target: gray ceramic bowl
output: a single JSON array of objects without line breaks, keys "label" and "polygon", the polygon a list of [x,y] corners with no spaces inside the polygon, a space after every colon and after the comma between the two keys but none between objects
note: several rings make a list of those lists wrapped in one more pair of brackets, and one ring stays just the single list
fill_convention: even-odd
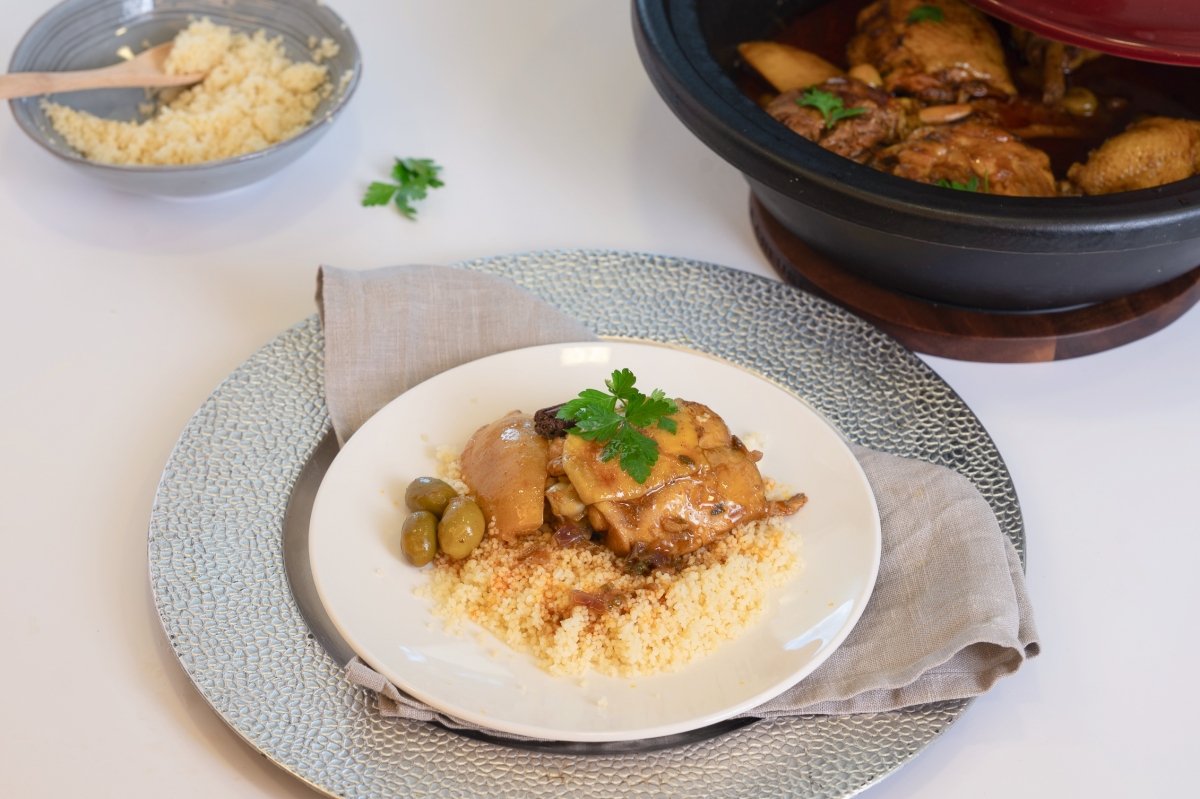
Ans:
[{"label": "gray ceramic bowl", "polygon": [[[333,39],[340,47],[339,55],[326,61],[336,90],[317,107],[312,123],[297,136],[263,150],[233,158],[185,166],[118,166],[86,160],[53,130],[36,97],[9,101],[18,125],[46,150],[87,174],[123,191],[159,196],[190,197],[220,193],[254,183],[280,170],[311,148],[345,107],[357,85],[361,70],[359,50],[345,22],[319,0],[139,0],[66,0],[42,16],[18,43],[9,65],[8,72],[76,70],[103,66],[117,61],[117,49],[127,46],[135,52],[169,40],[194,17],[204,17],[246,32],[262,29],[282,37],[287,55],[294,60],[310,60],[310,37]],[[145,96],[141,88],[64,93],[53,96],[55,101],[111,119],[134,119]],[[349,73],[351,78],[339,86],[340,77]]]}]

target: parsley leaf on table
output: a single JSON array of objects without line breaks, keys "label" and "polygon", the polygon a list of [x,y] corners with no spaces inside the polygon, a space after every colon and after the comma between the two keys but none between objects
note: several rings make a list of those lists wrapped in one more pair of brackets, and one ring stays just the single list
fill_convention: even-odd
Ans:
[{"label": "parsley leaf on table", "polygon": [[404,159],[396,158],[391,175],[393,183],[373,181],[368,187],[362,199],[362,206],[374,206],[385,205],[392,201],[406,218],[416,219],[416,210],[411,203],[425,198],[429,189],[440,187],[444,185],[438,176],[442,168],[431,159],[422,158]]},{"label": "parsley leaf on table", "polygon": [[647,480],[659,454],[657,442],[642,432],[639,428],[657,427],[671,433],[676,432],[677,424],[670,416],[678,411],[677,404],[657,388],[648,396],[635,388],[636,378],[629,368],[614,371],[606,383],[608,392],[588,388],[560,408],[556,417],[576,423],[567,431],[585,439],[606,443],[600,457],[605,462],[619,457],[620,467],[640,485]]},{"label": "parsley leaf on table", "polygon": [[843,100],[838,96],[830,92],[816,88],[808,88],[796,101],[797,105],[815,108],[824,116],[826,129],[832,129],[836,123],[842,119],[859,115],[864,113],[868,110],[863,107],[845,108]]}]

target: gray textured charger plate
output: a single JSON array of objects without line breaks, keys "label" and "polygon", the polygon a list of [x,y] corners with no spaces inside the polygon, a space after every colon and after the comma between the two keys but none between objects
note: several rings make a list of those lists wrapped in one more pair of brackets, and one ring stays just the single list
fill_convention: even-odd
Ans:
[{"label": "gray textured charger plate", "polygon": [[[312,479],[311,462],[329,458],[329,421],[323,398],[322,333],[315,315],[272,340],[221,383],[186,426],[162,473],[149,528],[149,569],[153,595],[163,626],[184,670],[219,715],[252,746],[298,778],[333,796],[529,797],[772,796],[848,798],[907,762],[961,715],[968,702],[942,702],[894,712],[843,717],[803,716],[696,735],[678,746],[628,753],[615,749],[585,756],[570,751],[530,750],[469,738],[435,725],[381,719],[370,696],[341,676],[339,642],[327,636],[314,609],[289,584],[288,565],[302,573],[304,564],[285,564],[285,527],[297,525],[292,491]],[[509,278],[605,335],[660,341],[704,350],[752,369],[805,398],[850,438],[864,445],[949,466],[969,477],[992,505],[1002,528],[1024,556],[1024,532],[1017,498],[1004,463],[978,419],[948,385],[911,353],[869,324],[800,290],[743,272],[670,257],[604,251],[552,251],[477,260],[462,265]]]}]

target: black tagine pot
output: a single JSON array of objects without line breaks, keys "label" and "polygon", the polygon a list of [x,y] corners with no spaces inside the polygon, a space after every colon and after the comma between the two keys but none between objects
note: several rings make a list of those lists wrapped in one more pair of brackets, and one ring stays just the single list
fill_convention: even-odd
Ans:
[{"label": "black tagine pot", "polygon": [[799,238],[847,270],[879,286],[928,301],[991,311],[1029,311],[1066,308],[1103,302],[1157,286],[1200,266],[1200,176],[1153,189],[1091,197],[1015,198],[947,189],[894,177],[826,151],[773,120],[735,81],[738,42],[771,37],[785,22],[825,4],[819,0],[634,0],[634,27],[638,51],[651,80],[668,106],[700,140],[746,176],[753,194],[772,217]]}]

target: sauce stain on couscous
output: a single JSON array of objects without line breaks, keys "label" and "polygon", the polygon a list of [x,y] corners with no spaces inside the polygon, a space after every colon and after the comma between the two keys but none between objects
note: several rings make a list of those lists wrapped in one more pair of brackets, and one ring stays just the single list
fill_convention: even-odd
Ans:
[{"label": "sauce stain on couscous", "polygon": [[[619,557],[603,546],[584,543],[561,547],[548,532],[525,536],[519,546],[488,535],[468,558],[456,561],[440,556],[432,565],[429,581],[417,589],[450,631],[464,631],[468,621],[477,624],[514,649],[530,654],[541,668],[558,675],[583,675],[590,669],[612,676],[630,677],[675,671],[741,634],[763,613],[772,590],[793,577],[802,567],[798,535],[776,520],[766,519],[743,525],[706,547],[681,557],[672,569],[653,570],[648,574],[630,574]],[[460,466],[450,450],[438,449],[440,476],[463,490]],[[604,611],[572,601],[573,591],[610,598]]]},{"label": "sauce stain on couscous", "polygon": [[[675,671],[739,635],[761,615],[771,590],[785,582],[800,565],[796,535],[781,525],[766,520],[744,525],[718,541],[684,557],[678,568],[641,575],[627,573],[612,552],[598,545],[557,546],[550,535],[530,535],[518,548],[495,537],[486,537],[469,558],[457,561],[439,557],[420,593],[431,599],[434,611],[452,631],[469,621],[476,623],[513,648],[530,654],[541,667],[554,674],[582,674],[590,668],[607,675],[625,677]],[[604,612],[572,602],[573,590],[617,598]]]}]

